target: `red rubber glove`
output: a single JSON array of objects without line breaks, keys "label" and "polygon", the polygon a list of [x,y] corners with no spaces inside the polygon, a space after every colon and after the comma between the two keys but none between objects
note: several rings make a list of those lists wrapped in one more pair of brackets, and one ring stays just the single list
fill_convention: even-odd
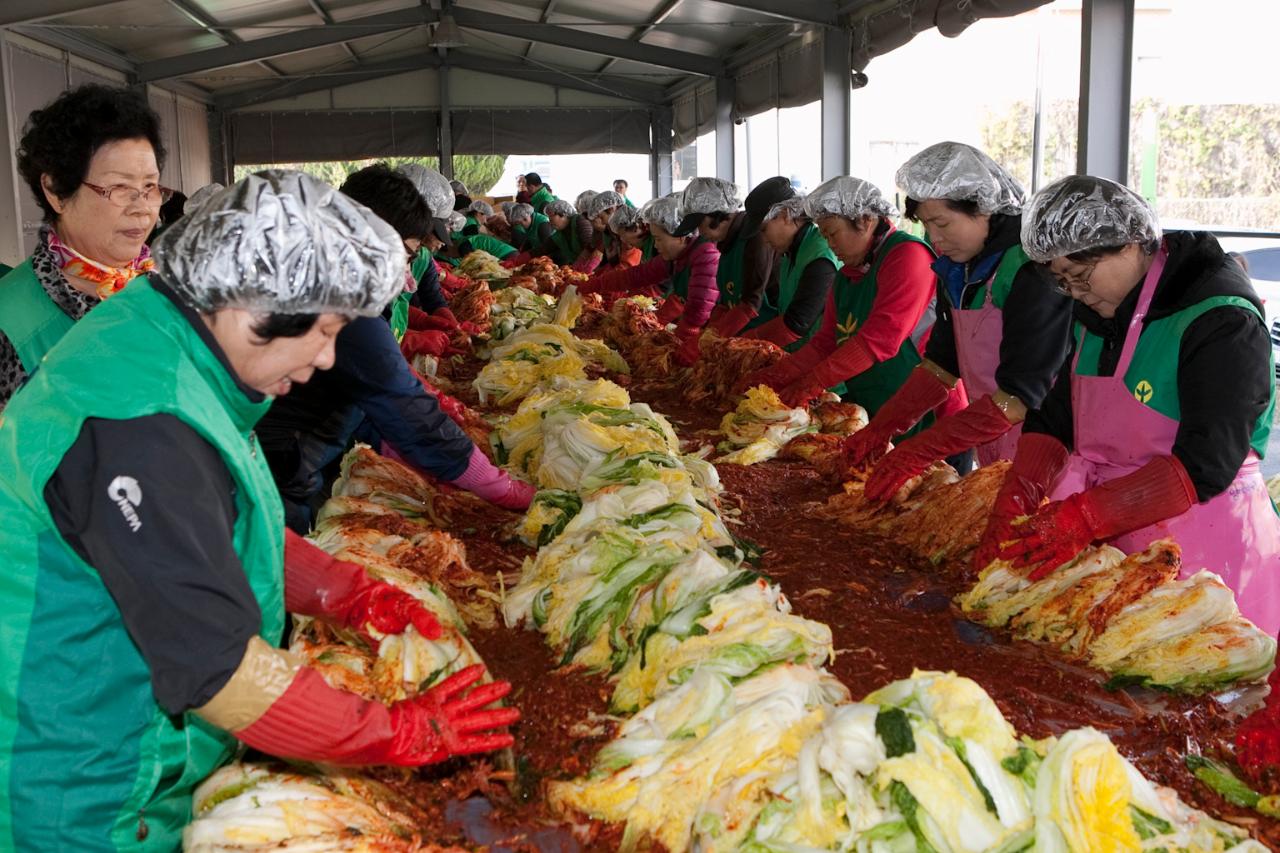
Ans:
[{"label": "red rubber glove", "polygon": [[1265,706],[1245,719],[1238,728],[1235,740],[1235,758],[1246,778],[1259,785],[1274,790],[1276,777],[1280,777],[1280,668],[1276,668],[1267,679],[1271,690],[1267,698]]},{"label": "red rubber glove", "polygon": [[450,328],[457,328],[459,325],[459,321],[448,306],[442,306],[432,312],[430,316],[438,320],[449,324]]},{"label": "red rubber glove", "polygon": [[[1013,426],[1006,415],[988,395],[953,415],[942,419],[929,429],[900,443],[876,468],[867,482],[865,493],[870,500],[879,501],[890,499],[908,480],[922,472],[932,463],[985,443],[1001,436]],[[945,399],[947,392],[946,386],[939,381]]]},{"label": "red rubber glove", "polygon": [[996,498],[982,538],[973,558],[972,566],[975,571],[981,571],[999,556],[1004,543],[1014,538],[1013,523],[1018,517],[1035,515],[1049,489],[1069,462],[1069,451],[1060,441],[1048,435],[1036,433],[1024,433],[1019,439],[1014,459]]},{"label": "red rubber glove", "polygon": [[740,302],[736,305],[729,307],[709,323],[708,327],[714,330],[722,337],[730,337],[739,335],[746,326],[750,322],[758,316],[758,312],[748,304]]},{"label": "red rubber glove", "polygon": [[510,682],[499,681],[469,689],[483,676],[484,666],[474,664],[417,697],[401,701],[389,707],[330,687],[314,668],[301,668],[283,694],[252,724],[234,733],[241,741],[254,748],[282,758],[349,766],[376,765],[416,766],[444,761],[453,756],[482,753],[510,747],[515,739],[503,730],[521,718],[516,708],[484,708],[510,693]]},{"label": "red rubber glove", "polygon": [[454,485],[466,490],[495,505],[507,509],[519,511],[527,510],[531,503],[536,490],[531,484],[511,478],[508,474],[495,466],[478,447],[473,447],[467,468],[461,476],[450,482]]},{"label": "red rubber glove", "polygon": [[425,639],[439,639],[443,630],[433,614],[411,595],[391,585],[373,580],[358,564],[337,559],[291,530],[286,530],[285,555],[285,577],[286,607],[291,612],[323,619],[359,631],[375,650],[379,646],[378,635],[402,634],[410,624]]},{"label": "red rubber glove", "polygon": [[1028,577],[1037,581],[1074,558],[1080,551],[1096,541],[1103,541],[1186,512],[1197,500],[1195,487],[1181,462],[1171,455],[1154,458],[1136,471],[1073,495],[1062,501],[1050,504],[1022,523],[1013,525],[1013,535],[1018,538],[1001,549],[1000,556],[1011,561],[1014,567],[1038,566]]},{"label": "red rubber glove", "polygon": [[656,317],[661,324],[666,325],[676,320],[684,312],[684,300],[674,294],[670,294],[662,303],[658,308],[656,313]]},{"label": "red rubber glove", "polygon": [[786,325],[783,317],[775,317],[775,318],[749,331],[742,333],[741,337],[748,339],[763,340],[771,342],[780,347],[784,348],[799,340],[800,336],[794,332]]},{"label": "red rubber glove", "polygon": [[865,428],[850,436],[844,442],[845,459],[850,466],[858,466],[877,459],[885,453],[891,441],[911,428],[926,414],[946,401],[950,392],[945,383],[928,370],[916,367],[893,396],[883,405]]},{"label": "red rubber glove", "polygon": [[619,269],[599,273],[578,287],[580,294],[598,293],[603,295],[618,294],[643,294],[652,290],[670,277],[670,265],[663,258],[655,257],[646,263],[634,268]]},{"label": "red rubber glove", "polygon": [[682,319],[676,328],[674,334],[679,342],[673,357],[675,362],[684,367],[692,367],[701,357],[700,345],[701,329],[690,326]]},{"label": "red rubber glove", "polygon": [[864,372],[876,364],[875,360],[867,351],[859,339],[855,337],[847,342],[805,374],[796,379],[778,394],[784,404],[792,408],[805,407],[828,388]]},{"label": "red rubber glove", "polygon": [[439,358],[453,351],[448,334],[439,330],[426,330],[422,331],[407,331],[400,345],[401,352],[408,361],[419,355],[429,355]]}]

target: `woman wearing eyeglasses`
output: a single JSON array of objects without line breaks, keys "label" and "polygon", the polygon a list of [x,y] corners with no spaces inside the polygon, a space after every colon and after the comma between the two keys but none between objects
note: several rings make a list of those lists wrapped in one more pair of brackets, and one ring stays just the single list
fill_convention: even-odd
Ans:
[{"label": "woman wearing eyeglasses", "polygon": [[30,115],[18,154],[18,169],[43,211],[45,222],[32,255],[0,281],[0,408],[4,405],[52,346],[93,307],[153,267],[145,242],[155,227],[161,206],[172,192],[160,186],[160,169],[165,157],[158,118],[144,97],[128,90],[88,84],[68,92]]},{"label": "woman wearing eyeglasses", "polygon": [[1013,456],[1027,410],[1037,408],[1049,390],[1069,349],[1070,300],[1059,291],[1047,270],[1028,259],[1019,244],[1024,191],[1015,178],[983,152],[959,142],[943,142],[928,147],[907,161],[897,172],[897,185],[906,193],[905,216],[923,223],[938,257],[932,265],[938,277],[937,318],[921,363],[867,427],[846,440],[846,454],[853,465],[877,459],[895,438],[906,433],[962,379],[970,402],[966,408],[901,442],[877,466],[865,487],[868,498],[885,501],[934,461],[975,451],[980,466]]},{"label": "woman wearing eyeglasses", "polygon": [[[1160,538],[1172,537],[1182,548],[1184,573],[1206,568],[1218,573],[1235,592],[1241,612],[1270,634],[1280,629],[1280,598],[1274,586],[1280,564],[1280,522],[1259,471],[1275,410],[1271,349],[1259,299],[1245,274],[1208,233],[1177,232],[1163,236],[1155,214],[1145,200],[1123,186],[1098,178],[1076,175],[1049,186],[1033,198],[1023,219],[1022,244],[1030,259],[1043,263],[1075,300],[1074,352],[1040,409],[1028,416],[1013,465],[996,502],[977,561],[999,554],[1018,567],[1033,567],[1032,579],[1049,574],[1091,543],[1105,541],[1131,553]],[[1055,501],[1040,509],[1046,494]]]}]

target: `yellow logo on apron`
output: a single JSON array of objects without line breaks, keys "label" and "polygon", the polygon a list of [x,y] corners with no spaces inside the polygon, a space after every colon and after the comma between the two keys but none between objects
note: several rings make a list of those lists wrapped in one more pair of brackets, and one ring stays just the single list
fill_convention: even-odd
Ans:
[{"label": "yellow logo on apron", "polygon": [[1148,404],[1154,395],[1154,389],[1151,383],[1146,380],[1141,380],[1136,385],[1134,391],[1134,396],[1140,403]]},{"label": "yellow logo on apron", "polygon": [[858,328],[858,321],[850,312],[843,323],[837,322],[836,327],[837,335],[837,339],[842,342],[853,336]]}]

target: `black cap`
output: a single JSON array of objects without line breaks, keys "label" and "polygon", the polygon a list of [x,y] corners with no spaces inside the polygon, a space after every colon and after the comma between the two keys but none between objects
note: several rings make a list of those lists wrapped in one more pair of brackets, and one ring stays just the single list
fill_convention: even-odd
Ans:
[{"label": "black cap", "polygon": [[443,243],[446,248],[452,246],[452,241],[448,226],[447,220],[437,218],[433,218],[431,222],[431,234]]},{"label": "black cap", "polygon": [[684,237],[693,233],[708,214],[702,213],[689,213],[683,217],[672,237]]},{"label": "black cap", "polygon": [[773,205],[796,196],[796,192],[788,178],[779,175],[762,182],[750,191],[744,202],[746,214],[741,231],[742,239],[750,239],[758,234],[761,229],[764,218]]},{"label": "black cap", "polygon": [[473,202],[471,198],[465,195],[456,195],[453,211],[466,212]]}]

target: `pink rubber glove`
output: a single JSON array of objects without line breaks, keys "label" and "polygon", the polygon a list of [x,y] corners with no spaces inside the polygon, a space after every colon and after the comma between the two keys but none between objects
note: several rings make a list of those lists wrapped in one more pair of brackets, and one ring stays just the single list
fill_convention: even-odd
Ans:
[{"label": "pink rubber glove", "polygon": [[459,477],[452,481],[453,485],[468,491],[495,505],[506,509],[520,511],[527,510],[531,503],[536,490],[532,485],[512,478],[493,464],[478,447],[473,448],[466,471]]}]

